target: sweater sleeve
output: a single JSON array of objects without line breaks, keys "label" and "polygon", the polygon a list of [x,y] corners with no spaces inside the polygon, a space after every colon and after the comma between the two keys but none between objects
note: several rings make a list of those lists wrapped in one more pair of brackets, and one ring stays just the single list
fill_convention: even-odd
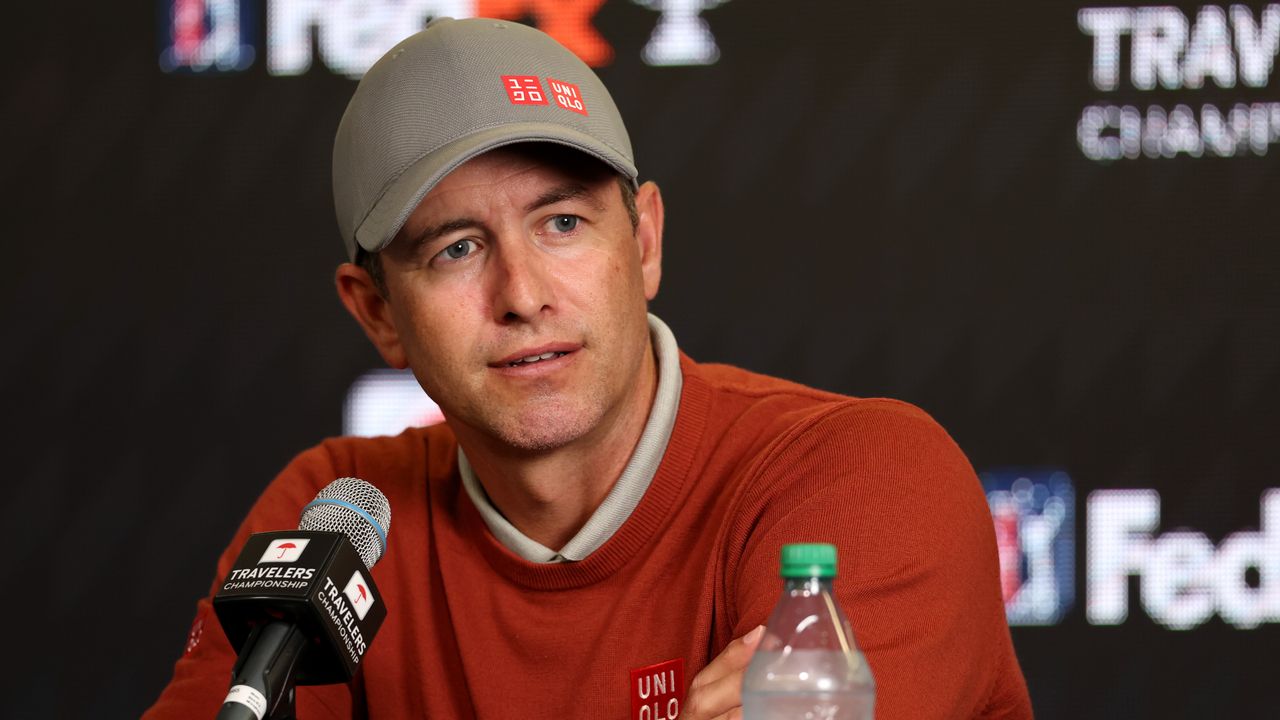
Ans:
[{"label": "sweater sleeve", "polygon": [[[315,496],[316,492],[335,477],[328,451],[322,446],[304,452],[292,461],[261,495],[218,560],[212,586],[208,594],[197,602],[195,618],[183,654],[175,664],[173,676],[154,705],[142,716],[146,720],[181,719],[216,716],[229,689],[232,668],[236,658],[212,608],[211,599],[251,533],[297,527],[299,510]],[[346,684],[297,688],[297,715],[301,718],[348,718],[352,716],[351,690]]]},{"label": "sweater sleeve", "polygon": [[835,588],[877,682],[877,720],[923,720],[949,718],[1030,718],[1032,714],[1024,681],[1011,643],[998,584],[998,564],[992,523],[982,490],[967,459],[942,428],[916,407],[891,401],[863,401],[845,403],[799,424],[777,440],[756,465],[742,500],[743,515],[751,519],[739,529],[740,558],[729,558],[737,581],[726,590],[732,600],[734,637],[765,621],[779,596],[778,564],[781,545],[796,542],[830,542],[838,547],[839,565]]}]

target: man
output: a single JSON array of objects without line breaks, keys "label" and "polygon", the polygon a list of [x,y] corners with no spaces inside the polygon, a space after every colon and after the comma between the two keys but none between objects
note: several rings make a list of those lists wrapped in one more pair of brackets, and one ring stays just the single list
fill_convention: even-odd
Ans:
[{"label": "man", "polygon": [[[362,79],[339,128],[333,159],[338,220],[352,260],[336,271],[338,295],[391,367],[410,367],[448,422],[391,438],[330,440],[298,457],[266,490],[218,565],[222,577],[248,533],[293,527],[299,509],[334,477],[356,475],[382,488],[396,513],[388,554],[373,571],[390,613],[352,685],[299,689],[298,717],[562,718],[665,717],[677,706],[681,718],[731,717],[739,710],[741,676],[781,587],[777,574],[780,545],[802,541],[834,542],[840,551],[839,595],[878,683],[878,718],[1030,717],[1029,701],[1002,614],[992,524],[972,469],[944,431],[919,410],[899,402],[847,398],[724,366],[700,365],[679,352],[669,328],[646,312],[661,273],[663,202],[655,184],[637,185],[629,139],[606,89],[584,64],[540,32],[511,22],[439,20],[392,50]],[[220,630],[197,631],[151,717],[205,715],[221,705],[233,655]],[[670,680],[677,705],[641,709],[634,678],[655,669]],[[198,607],[197,629],[213,623],[207,598]]]}]

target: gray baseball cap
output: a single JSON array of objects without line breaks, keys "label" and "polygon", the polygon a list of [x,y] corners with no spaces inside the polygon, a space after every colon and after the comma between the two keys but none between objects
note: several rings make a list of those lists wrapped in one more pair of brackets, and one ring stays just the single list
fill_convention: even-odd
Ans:
[{"label": "gray baseball cap", "polygon": [[392,48],[364,75],[347,107],[337,131],[333,155],[333,188],[338,223],[349,257],[354,260],[358,247],[374,253],[387,246],[430,189],[457,166],[488,150],[519,142],[551,142],[574,148],[603,161],[634,183],[637,175],[630,142],[618,110],[604,85],[585,63],[545,33],[517,23],[497,20],[440,18]]}]

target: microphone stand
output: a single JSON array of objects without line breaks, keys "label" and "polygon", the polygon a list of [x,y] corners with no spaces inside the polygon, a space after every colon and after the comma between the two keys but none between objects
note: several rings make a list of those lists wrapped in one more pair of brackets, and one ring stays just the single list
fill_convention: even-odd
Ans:
[{"label": "microphone stand", "polygon": [[[266,698],[268,706],[262,720],[294,720],[296,716],[294,677],[297,664],[307,645],[307,638],[294,623],[277,621],[255,627],[250,633],[233,669],[232,686],[245,685],[254,688]],[[248,706],[238,702],[224,703],[216,720],[259,720]]]}]

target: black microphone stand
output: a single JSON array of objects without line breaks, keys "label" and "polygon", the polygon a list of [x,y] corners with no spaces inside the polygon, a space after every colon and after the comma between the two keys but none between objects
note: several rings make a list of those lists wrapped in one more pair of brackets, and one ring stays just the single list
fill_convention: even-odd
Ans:
[{"label": "black microphone stand", "polygon": [[[279,621],[255,627],[250,633],[233,669],[232,687],[243,684],[253,688],[265,696],[268,706],[262,720],[294,720],[296,716],[296,703],[294,681],[295,667],[307,645],[307,638],[294,623]],[[250,707],[237,702],[224,703],[216,720],[258,720]]]}]

